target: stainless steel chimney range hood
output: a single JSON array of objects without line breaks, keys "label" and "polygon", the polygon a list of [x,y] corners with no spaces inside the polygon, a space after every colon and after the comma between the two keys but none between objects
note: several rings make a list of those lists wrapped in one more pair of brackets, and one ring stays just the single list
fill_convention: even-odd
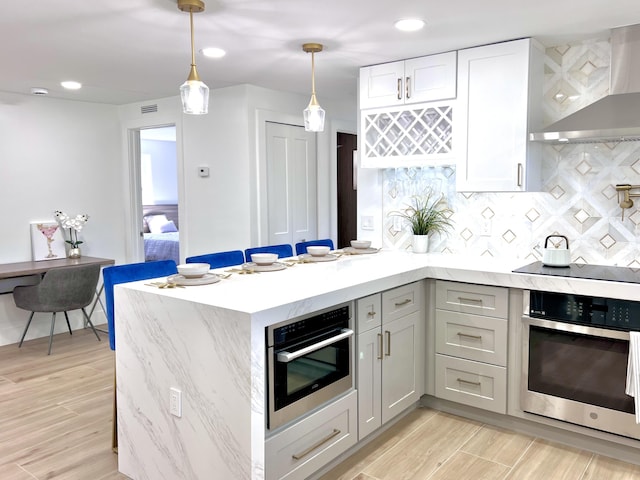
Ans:
[{"label": "stainless steel chimney range hood", "polygon": [[540,132],[530,133],[530,140],[534,141],[558,144],[569,143],[599,143],[629,141],[640,141],[640,24],[613,29],[611,35],[611,60],[610,91],[609,95],[551,125]]}]

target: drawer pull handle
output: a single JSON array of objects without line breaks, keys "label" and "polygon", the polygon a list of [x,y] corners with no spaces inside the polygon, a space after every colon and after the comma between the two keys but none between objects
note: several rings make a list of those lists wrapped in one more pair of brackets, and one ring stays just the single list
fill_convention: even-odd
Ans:
[{"label": "drawer pull handle", "polygon": [[383,335],[380,333],[377,334],[378,340],[378,354],[377,359],[382,360],[383,358]]},{"label": "drawer pull handle", "polygon": [[478,306],[482,307],[482,300],[480,299],[475,299],[462,297],[458,297],[459,303],[474,306]]},{"label": "drawer pull handle", "polygon": [[481,340],[483,336],[479,335],[473,335],[462,332],[457,332],[457,336],[464,337],[473,338],[471,339]]},{"label": "drawer pull handle", "polygon": [[385,333],[387,337],[387,350],[385,355],[388,356],[392,355],[391,354],[391,332],[389,331],[385,331]]},{"label": "drawer pull handle", "polygon": [[412,300],[409,298],[406,299],[400,302],[396,302],[395,305],[397,307],[399,307],[407,304],[411,302]]},{"label": "drawer pull handle", "polygon": [[479,382],[469,381],[461,378],[457,378],[457,382],[459,383],[463,383],[475,386],[481,386],[481,382]]},{"label": "drawer pull handle", "polygon": [[398,78],[397,81],[397,98],[398,100],[402,100],[402,78]]},{"label": "drawer pull handle", "polygon": [[342,432],[338,429],[333,429],[333,432],[328,435],[303,451],[299,453],[291,455],[294,460],[299,460],[306,456],[313,451],[324,444],[332,439]]},{"label": "drawer pull handle", "polygon": [[375,317],[376,313],[375,311],[371,311],[367,313],[367,316],[371,318]]},{"label": "drawer pull handle", "polygon": [[407,75],[405,82],[405,94],[407,99],[411,98],[411,90],[410,83],[411,77],[408,77]]}]

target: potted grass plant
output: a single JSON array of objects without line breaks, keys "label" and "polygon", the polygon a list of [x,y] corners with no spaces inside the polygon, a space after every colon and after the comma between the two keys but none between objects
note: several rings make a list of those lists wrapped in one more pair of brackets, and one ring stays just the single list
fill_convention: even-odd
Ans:
[{"label": "potted grass plant", "polygon": [[435,199],[431,193],[424,196],[415,196],[411,197],[411,202],[404,210],[391,212],[390,215],[397,216],[405,220],[413,233],[412,246],[414,253],[425,253],[428,251],[429,235],[432,233],[446,233],[452,226],[452,222],[450,218],[452,211],[445,206],[443,200],[443,194]]}]

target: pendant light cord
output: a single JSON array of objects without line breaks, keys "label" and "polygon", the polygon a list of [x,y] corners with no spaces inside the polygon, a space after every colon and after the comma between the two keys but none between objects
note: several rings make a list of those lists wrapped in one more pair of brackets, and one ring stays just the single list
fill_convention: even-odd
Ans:
[{"label": "pendant light cord", "polygon": [[190,17],[190,21],[191,43],[191,66],[195,68],[195,55],[194,40],[194,36],[193,29],[194,31],[193,22],[193,9],[191,8],[189,9]]},{"label": "pendant light cord", "polygon": [[315,70],[314,57],[314,53],[313,51],[311,52],[312,56],[312,95],[315,96]]}]

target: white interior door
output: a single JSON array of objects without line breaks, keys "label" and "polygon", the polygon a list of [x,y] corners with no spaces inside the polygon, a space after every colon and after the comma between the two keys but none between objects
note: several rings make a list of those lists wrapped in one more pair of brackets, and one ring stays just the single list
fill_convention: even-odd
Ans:
[{"label": "white interior door", "polygon": [[306,132],[303,127],[270,122],[266,122],[267,169],[268,244],[278,244],[287,243],[293,246],[298,242],[315,239],[317,235],[317,218],[316,133]]}]

